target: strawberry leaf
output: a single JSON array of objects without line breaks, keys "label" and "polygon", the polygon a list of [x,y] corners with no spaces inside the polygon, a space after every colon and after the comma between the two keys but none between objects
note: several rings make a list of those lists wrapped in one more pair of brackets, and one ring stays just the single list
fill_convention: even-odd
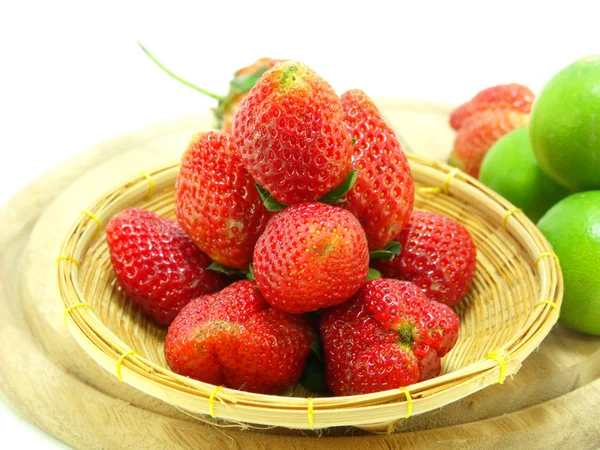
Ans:
[{"label": "strawberry leaf", "polygon": [[247,279],[251,280],[255,280],[253,268],[253,265],[254,264],[250,263],[248,272],[246,276]]},{"label": "strawberry leaf", "polygon": [[309,347],[312,352],[317,356],[320,361],[324,361],[324,356],[322,346],[320,340],[318,336],[315,336]]},{"label": "strawberry leaf", "polygon": [[208,269],[214,271],[226,274],[227,275],[236,275],[246,277],[248,273],[248,271],[238,269],[234,269],[221,264],[216,262],[212,262],[208,267]]},{"label": "strawberry leaf", "polygon": [[348,175],[345,181],[339,186],[323,196],[319,201],[324,203],[333,204],[339,203],[343,201],[342,197],[349,192],[357,181],[358,174],[358,170],[352,170]]},{"label": "strawberry leaf", "polygon": [[264,65],[255,72],[251,74],[244,76],[240,77],[236,77],[230,81],[230,86],[231,90],[239,94],[247,93],[256,83],[265,72],[269,69],[269,65]]},{"label": "strawberry leaf", "polygon": [[320,392],[322,393],[329,392],[325,381],[325,362],[323,349],[319,338],[317,334],[310,345],[310,349],[302,375],[298,383],[311,392]]},{"label": "strawberry leaf", "polygon": [[273,212],[280,211],[286,208],[288,206],[275,199],[268,191],[258,184],[255,184],[257,190],[261,198],[266,209]]},{"label": "strawberry leaf", "polygon": [[381,249],[370,252],[370,260],[385,259],[390,259],[397,256],[401,253],[401,246],[399,242],[393,241]]},{"label": "strawberry leaf", "polygon": [[323,393],[327,393],[328,389],[325,380],[325,366],[324,362],[319,361],[314,354],[309,354],[303,372],[299,381],[299,384],[309,391]]},{"label": "strawberry leaf", "polygon": [[366,280],[367,281],[378,279],[382,278],[382,274],[377,270],[373,268],[369,268],[368,273]]}]

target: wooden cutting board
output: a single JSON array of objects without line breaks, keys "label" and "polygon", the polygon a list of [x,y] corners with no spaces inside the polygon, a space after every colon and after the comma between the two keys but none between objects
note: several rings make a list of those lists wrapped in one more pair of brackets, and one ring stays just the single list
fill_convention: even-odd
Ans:
[{"label": "wooden cutting board", "polygon": [[[298,432],[284,429],[260,430],[210,425],[117,381],[114,375],[104,371],[80,349],[65,327],[62,306],[57,292],[55,259],[60,245],[70,225],[93,200],[117,183],[146,169],[179,159],[192,132],[211,128],[211,117],[206,113],[163,123],[112,139],[82,153],[74,159],[42,176],[10,200],[0,211],[0,393],[31,422],[74,448],[96,449],[142,448],[147,449],[184,448],[324,448],[359,447],[370,449],[441,446],[445,448],[599,448],[600,441],[600,337],[582,335],[557,326],[513,378],[438,410],[406,420],[389,436],[371,434],[357,429]],[[444,161],[452,146],[454,134],[447,124],[450,106],[416,101],[385,100],[377,102],[408,150]]]}]

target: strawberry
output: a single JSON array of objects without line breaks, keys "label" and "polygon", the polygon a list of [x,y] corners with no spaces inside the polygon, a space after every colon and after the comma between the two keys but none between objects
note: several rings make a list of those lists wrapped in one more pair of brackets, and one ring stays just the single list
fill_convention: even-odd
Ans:
[{"label": "strawberry", "polygon": [[415,343],[427,345],[434,349],[440,358],[449,352],[456,343],[460,322],[455,312],[448,306],[430,299],[412,282],[392,279],[381,278],[369,282],[359,293],[358,297],[365,303],[368,313],[386,329],[391,330],[399,334],[404,343]]},{"label": "strawberry", "polygon": [[326,362],[326,380],[334,395],[352,395],[376,392],[405,386],[439,375],[439,358],[449,352],[457,342],[460,321],[457,315],[448,306],[429,300],[412,282],[381,278],[367,282],[352,300],[324,311],[321,317],[320,331]]},{"label": "strawberry", "polygon": [[264,72],[268,70],[278,63],[285,61],[282,60],[264,57],[260,58],[250,65],[237,70],[234,74],[234,78],[230,82],[228,95],[219,98],[218,107],[213,110],[217,120],[217,124],[223,131],[231,134],[233,127],[233,121],[239,105]]},{"label": "strawberry", "polygon": [[409,220],[395,240],[401,244],[401,253],[391,259],[376,261],[375,266],[385,278],[396,278],[413,282],[432,300],[452,306],[458,303],[467,293],[476,269],[476,247],[468,230],[457,222],[443,215],[424,211],[414,211]]},{"label": "strawberry", "polygon": [[414,188],[412,176],[407,159],[394,132],[387,124],[373,102],[364,92],[355,89],[344,93],[341,98],[345,121],[353,141],[352,168],[358,170],[357,182],[345,197],[345,202],[341,205],[356,216],[365,230],[370,250],[377,250],[383,248],[399,233],[403,223],[407,221],[413,208],[414,198]]},{"label": "strawberry", "polygon": [[455,130],[459,130],[471,116],[485,110],[496,109],[500,109],[518,111],[526,114],[530,113],[535,96],[533,92],[526,86],[514,83],[513,84],[499,85],[487,88],[481,91],[471,100],[462,104],[451,113],[450,120],[450,124]]},{"label": "strawberry", "polygon": [[514,129],[527,126],[530,114],[506,109],[488,109],[476,113],[470,116],[458,131],[455,139],[453,151],[449,158],[449,163],[476,178],[478,177],[481,163],[486,153],[498,139]]},{"label": "strawberry", "polygon": [[131,208],[113,217],[106,227],[106,240],[109,248],[113,270],[122,289],[143,311],[161,325],[169,325],[181,309],[191,300],[201,295],[216,292],[225,286],[226,280],[222,275],[207,269],[211,262],[210,258],[197,247],[177,222],[159,216],[152,212]]},{"label": "strawberry", "polygon": [[284,204],[291,204],[317,200],[344,182],[350,173],[352,149],[351,139],[345,125],[340,100],[330,85],[307,66],[298,62],[286,61],[265,72],[241,103],[234,119],[233,135],[246,167],[257,183],[269,192],[275,199]]},{"label": "strawberry", "polygon": [[418,381],[425,381],[439,376],[441,369],[441,361],[436,351],[431,347],[425,344],[418,343],[414,342],[412,347],[413,353],[416,357],[419,365],[420,377]]},{"label": "strawberry", "polygon": [[176,215],[183,228],[191,237],[196,244],[216,262],[234,269],[247,269],[252,257],[253,249],[257,239],[263,231],[271,214],[266,210],[256,189],[252,178],[242,164],[233,140],[229,135],[219,132],[197,133],[193,136],[183,157],[176,185]]},{"label": "strawberry", "polygon": [[369,268],[369,257],[368,246],[365,234],[358,221],[351,213],[341,208],[317,202],[293,205],[280,212],[271,219],[255,247],[253,262],[253,270],[257,285],[268,302],[274,307],[283,311],[297,314],[337,305],[351,298],[365,282]]},{"label": "strawberry", "polygon": [[474,177],[478,177],[481,163],[486,153],[498,139],[512,130],[527,126],[531,109],[535,96],[529,88],[523,85],[511,84],[494,86],[481,91],[472,99],[456,108],[450,115],[450,125],[458,131],[455,140],[453,151],[449,158],[449,163],[459,168]]},{"label": "strawberry", "polygon": [[201,93],[218,101],[217,107],[213,109],[217,129],[230,134],[232,130],[232,122],[240,102],[264,72],[283,60],[268,58],[260,58],[248,66],[241,68],[234,72],[234,75],[229,84],[229,90],[226,96],[219,95],[211,92],[179,77],[168,69],[138,41],[138,44],[144,53],[160,68],[170,76],[185,85]]},{"label": "strawberry", "polygon": [[251,280],[243,280],[232,284],[217,294],[200,296],[189,303],[180,313],[169,328],[165,343],[165,354],[168,365],[175,372],[204,382],[257,393],[276,394],[298,381],[302,373],[314,333],[310,325],[304,318],[287,314],[270,307]]}]

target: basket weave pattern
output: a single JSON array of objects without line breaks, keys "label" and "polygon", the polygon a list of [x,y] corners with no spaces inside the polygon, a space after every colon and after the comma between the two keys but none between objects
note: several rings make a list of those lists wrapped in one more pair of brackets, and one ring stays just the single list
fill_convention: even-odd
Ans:
[{"label": "basket weave pattern", "polygon": [[538,347],[557,320],[563,289],[560,268],[550,246],[536,228],[520,211],[470,177],[443,164],[413,155],[408,156],[417,190],[414,208],[441,213],[465,225],[472,235],[478,250],[476,274],[467,296],[455,308],[461,319],[459,339],[455,347],[442,361],[442,376],[407,387],[411,395],[401,390],[346,397],[307,398],[314,395],[297,386],[281,396],[260,395],[223,388],[217,391],[214,386],[177,375],[169,370],[163,354],[163,346],[166,330],[156,326],[125,298],[113,274],[103,229],[113,215],[129,207],[135,206],[153,211],[165,217],[174,218],[174,185],[179,167],[176,163],[153,170],[114,188],[87,209],[95,215],[81,214],[68,233],[61,249],[62,258],[58,263],[58,284],[67,314],[66,319],[70,331],[87,353],[108,371],[121,377],[124,382],[193,414],[208,415],[235,422],[303,429],[343,426],[382,427],[408,415],[422,414],[460,399],[516,373],[527,356]]}]

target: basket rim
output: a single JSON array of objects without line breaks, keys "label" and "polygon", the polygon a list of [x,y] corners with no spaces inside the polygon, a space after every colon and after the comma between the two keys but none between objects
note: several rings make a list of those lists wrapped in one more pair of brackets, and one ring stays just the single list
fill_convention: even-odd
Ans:
[{"label": "basket rim", "polygon": [[[104,324],[90,307],[78,307],[89,303],[78,287],[79,267],[73,261],[79,261],[96,236],[100,222],[89,215],[81,215],[75,220],[61,245],[57,271],[57,286],[65,311],[65,325],[84,351],[105,369],[136,389],[176,406],[185,405],[183,409],[195,414],[210,415],[230,421],[300,429],[310,429],[337,426],[364,426],[390,422],[390,417],[398,418],[425,413],[465,397],[516,373],[524,359],[536,349],[556,323],[563,294],[562,274],[557,259],[540,257],[553,254],[551,246],[531,221],[508,201],[467,174],[448,165],[422,156],[406,153],[416,181],[427,174],[429,184],[451,196],[456,192],[465,192],[472,198],[478,198],[488,206],[510,234],[526,239],[529,251],[537,251],[535,266],[537,277],[542,280],[540,301],[519,328],[520,332],[497,350],[496,358],[486,358],[435,378],[403,388],[353,396],[308,398],[258,394],[219,387],[179,375],[137,354]],[[172,180],[179,167],[179,160],[144,172],[115,186],[88,207],[88,211],[105,211],[109,217],[117,212],[116,200],[124,194],[141,199]],[[274,420],[266,420],[256,412],[262,408],[267,408],[277,416]],[[361,419],[348,421],[348,416],[359,411]],[[390,413],[384,417],[378,414],[383,409]],[[543,283],[549,279],[557,280],[555,284]]]}]

